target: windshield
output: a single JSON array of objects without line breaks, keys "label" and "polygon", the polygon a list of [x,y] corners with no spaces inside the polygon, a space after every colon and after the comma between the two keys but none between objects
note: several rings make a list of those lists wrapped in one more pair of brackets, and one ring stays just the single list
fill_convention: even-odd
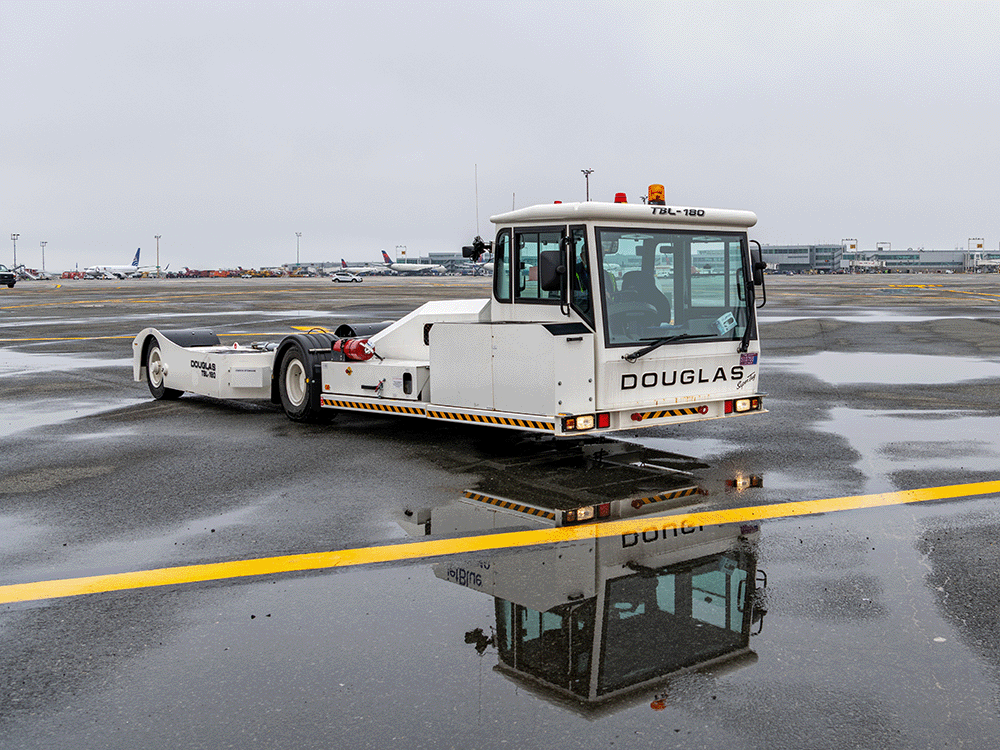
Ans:
[{"label": "windshield", "polygon": [[741,340],[749,320],[743,261],[745,238],[741,233],[705,233],[668,230],[603,229],[597,228],[597,242],[602,272],[602,293],[605,306],[605,332],[608,346],[622,346],[649,343],[662,338],[732,340]]}]

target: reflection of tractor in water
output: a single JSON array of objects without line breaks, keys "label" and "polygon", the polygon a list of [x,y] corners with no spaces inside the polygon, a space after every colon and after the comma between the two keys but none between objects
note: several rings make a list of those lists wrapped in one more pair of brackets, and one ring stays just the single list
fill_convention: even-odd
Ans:
[{"label": "reflection of tractor in water", "polygon": [[[434,564],[434,572],[439,578],[495,597],[495,629],[491,636],[478,627],[465,635],[481,654],[492,645],[498,653],[498,671],[522,685],[539,689],[544,698],[563,696],[576,706],[618,706],[614,699],[653,687],[686,670],[740,665],[756,658],[748,643],[752,632],[762,627],[765,575],[756,569],[755,543],[760,531],[756,523],[698,526],[685,525],[682,516],[650,511],[662,506],[645,498],[623,496],[610,502],[609,518],[637,517],[646,521],[627,533],[556,543],[549,546],[499,552],[486,557],[458,558]],[[565,510],[467,491],[460,501],[424,513],[424,519],[436,533],[554,527],[571,523]],[[675,487],[658,498],[673,493],[683,497],[684,487]],[[691,491],[687,503],[698,493]]]}]

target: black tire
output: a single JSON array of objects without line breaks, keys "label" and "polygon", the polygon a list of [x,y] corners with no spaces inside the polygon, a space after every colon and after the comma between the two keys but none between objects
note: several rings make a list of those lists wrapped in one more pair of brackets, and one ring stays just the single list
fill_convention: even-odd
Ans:
[{"label": "black tire", "polygon": [[12,289],[15,285],[15,282],[12,282],[7,285],[7,287]]},{"label": "black tire", "polygon": [[298,422],[311,422],[326,421],[332,418],[332,412],[321,408],[318,388],[320,383],[313,377],[312,359],[299,342],[295,342],[285,351],[280,364],[277,385],[281,403],[286,415],[290,420]]},{"label": "black tire", "polygon": [[158,400],[173,400],[178,398],[182,395],[183,391],[165,387],[162,369],[162,360],[159,342],[155,337],[149,340],[147,344],[145,359],[146,379],[149,390],[153,397]]}]

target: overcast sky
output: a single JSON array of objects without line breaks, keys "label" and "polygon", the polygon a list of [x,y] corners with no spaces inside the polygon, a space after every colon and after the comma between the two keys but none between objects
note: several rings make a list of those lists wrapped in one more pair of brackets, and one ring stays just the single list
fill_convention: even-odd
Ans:
[{"label": "overcast sky", "polygon": [[3,0],[0,4],[0,241],[8,243],[0,262],[13,260],[9,234],[18,231],[18,262],[40,267],[43,240],[48,271],[101,263],[127,263],[140,245],[143,264],[155,262],[155,234],[159,234],[161,265],[200,267],[265,266],[295,261],[296,232],[301,232],[300,260],[373,260],[403,244],[411,255],[457,250],[477,233],[492,234],[488,217],[516,205],[584,199],[587,167],[592,200],[611,200],[618,190],[637,202],[650,182],[665,184],[668,204],[750,209],[759,217],[752,236],[765,244],[837,242],[856,237],[862,247],[962,249],[973,236],[997,250],[1000,232],[1000,3],[919,3],[471,2],[71,2]]}]

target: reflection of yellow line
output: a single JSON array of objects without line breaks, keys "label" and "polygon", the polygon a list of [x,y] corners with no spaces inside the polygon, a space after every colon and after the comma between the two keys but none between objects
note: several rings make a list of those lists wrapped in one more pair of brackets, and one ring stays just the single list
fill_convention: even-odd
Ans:
[{"label": "reflection of yellow line", "polygon": [[0,586],[0,604],[48,599],[111,591],[274,574],[425,558],[488,550],[511,548],[641,532],[646,530],[746,522],[927,501],[977,496],[1000,493],[999,480],[869,495],[784,503],[742,508],[639,518],[596,524],[503,533],[363,548],[187,566]]}]

